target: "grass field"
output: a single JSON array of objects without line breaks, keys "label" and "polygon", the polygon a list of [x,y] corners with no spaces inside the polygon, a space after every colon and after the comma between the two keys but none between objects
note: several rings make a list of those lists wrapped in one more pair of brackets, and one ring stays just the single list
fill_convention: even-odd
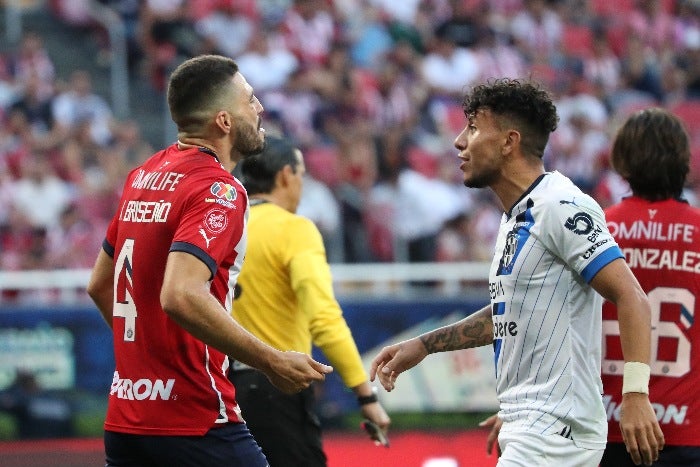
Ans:
[{"label": "grass field", "polygon": [[[479,422],[491,414],[475,413],[446,413],[396,413],[390,414],[392,421],[392,430],[420,430],[424,431],[465,430],[477,428]],[[105,408],[104,404],[97,400],[82,400],[83,407],[74,414],[73,421],[74,437],[81,438],[102,437]],[[17,429],[16,424],[12,416],[0,412],[0,440],[11,440],[17,438]],[[358,412],[344,416],[335,424],[333,428],[340,431],[355,431],[361,422],[361,416]]]}]

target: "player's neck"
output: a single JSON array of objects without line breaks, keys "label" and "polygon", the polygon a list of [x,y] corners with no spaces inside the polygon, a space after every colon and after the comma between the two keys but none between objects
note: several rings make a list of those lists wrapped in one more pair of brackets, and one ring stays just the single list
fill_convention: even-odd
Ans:
[{"label": "player's neck", "polygon": [[223,148],[214,141],[208,139],[193,137],[180,137],[177,141],[178,149],[183,150],[197,148],[215,157],[217,161],[221,163],[227,171],[231,172],[235,166],[230,157],[230,152],[226,151],[226,148]]},{"label": "player's neck", "polygon": [[290,202],[278,193],[272,192],[274,193],[260,193],[250,196],[250,203],[252,207],[258,204],[269,203],[274,204],[290,212],[294,213],[296,211],[290,206]]}]

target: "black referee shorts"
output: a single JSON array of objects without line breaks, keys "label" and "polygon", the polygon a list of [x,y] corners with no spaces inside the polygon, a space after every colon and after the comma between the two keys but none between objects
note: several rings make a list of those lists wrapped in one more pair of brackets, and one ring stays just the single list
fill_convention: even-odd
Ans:
[{"label": "black referee shorts", "polygon": [[253,438],[245,424],[239,423],[230,423],[218,428],[212,429],[203,436],[171,436],[137,435],[105,431],[104,437],[106,456],[106,467],[203,467],[220,466],[243,467],[270,467],[260,448]]},{"label": "black referee shorts", "polygon": [[265,454],[271,467],[326,467],[327,459],[322,447],[320,423],[315,411],[315,399],[312,386],[297,394],[287,395],[276,389],[263,373],[250,369],[232,370],[228,374],[236,389],[236,398],[248,427]]}]

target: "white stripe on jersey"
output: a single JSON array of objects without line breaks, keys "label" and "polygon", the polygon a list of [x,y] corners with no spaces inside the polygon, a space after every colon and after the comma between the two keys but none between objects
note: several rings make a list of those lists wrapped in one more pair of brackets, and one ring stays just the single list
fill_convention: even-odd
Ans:
[{"label": "white stripe on jersey", "polygon": [[243,227],[241,237],[239,241],[234,247],[236,254],[234,262],[229,269],[228,274],[228,284],[229,284],[224,306],[229,315],[232,313],[235,287],[243,265],[244,261],[247,244],[247,227],[250,211],[250,204],[247,202],[243,220]]},{"label": "white stripe on jersey", "polygon": [[587,284],[604,265],[623,256],[607,229],[602,210],[594,200],[582,192],[567,178],[556,172],[543,175],[502,219],[490,275],[494,329],[494,344],[498,395],[501,405],[500,415],[507,431],[529,431],[544,434],[568,432],[575,442],[583,447],[599,449],[605,445],[607,428],[601,393],[600,369],[601,351],[601,314],[602,298]]},{"label": "white stripe on jersey", "polygon": [[[219,403],[219,413],[215,423],[219,424],[223,424],[228,423],[229,419],[227,413],[225,404],[222,395],[220,391],[216,386],[216,382],[211,372],[210,366],[211,360],[210,362],[209,346],[205,344],[205,368],[210,378],[211,386],[214,391],[217,395]],[[225,360],[229,359],[227,356]]]}]

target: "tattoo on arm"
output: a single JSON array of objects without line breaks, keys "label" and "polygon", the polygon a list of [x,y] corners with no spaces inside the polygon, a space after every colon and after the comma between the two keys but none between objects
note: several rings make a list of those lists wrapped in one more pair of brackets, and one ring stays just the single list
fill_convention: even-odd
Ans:
[{"label": "tattoo on arm", "polygon": [[489,344],[493,342],[493,327],[490,306],[485,308],[451,325],[442,327],[424,334],[419,337],[428,352],[432,353],[456,350],[477,347]]}]

